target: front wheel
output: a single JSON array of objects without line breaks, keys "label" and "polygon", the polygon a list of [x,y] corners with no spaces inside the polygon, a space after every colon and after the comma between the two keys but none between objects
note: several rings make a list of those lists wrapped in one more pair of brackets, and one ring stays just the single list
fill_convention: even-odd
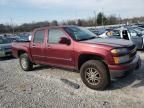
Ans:
[{"label": "front wheel", "polygon": [[19,60],[21,68],[25,71],[29,71],[33,69],[33,64],[30,60],[27,54],[25,53],[21,55],[20,56]]},{"label": "front wheel", "polygon": [[102,90],[106,89],[106,88],[110,83],[110,77],[105,65],[103,64],[104,63],[98,60],[90,60],[86,62],[82,65],[82,66],[80,70],[80,72],[81,78],[84,84],[88,87],[95,90]]}]

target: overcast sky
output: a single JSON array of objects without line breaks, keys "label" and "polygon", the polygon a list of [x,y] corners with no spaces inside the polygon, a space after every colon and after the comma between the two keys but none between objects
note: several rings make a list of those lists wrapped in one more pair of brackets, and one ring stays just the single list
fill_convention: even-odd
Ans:
[{"label": "overcast sky", "polygon": [[144,16],[144,0],[0,0],[0,23],[10,23],[10,19],[12,19],[14,23],[19,24],[31,22],[36,21],[34,22],[41,21],[49,21],[56,20],[61,21],[69,19],[88,18],[94,16],[94,11],[97,13],[101,11],[102,11],[107,15],[113,14],[114,15],[119,16],[119,15],[123,18],[129,17]]}]

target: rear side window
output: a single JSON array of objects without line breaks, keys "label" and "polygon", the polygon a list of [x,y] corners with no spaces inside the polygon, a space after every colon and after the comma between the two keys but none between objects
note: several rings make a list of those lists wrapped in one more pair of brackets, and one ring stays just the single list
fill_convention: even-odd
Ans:
[{"label": "rear side window", "polygon": [[40,31],[36,31],[35,33],[33,42],[36,43],[43,43],[44,41],[44,30],[38,30]]},{"label": "rear side window", "polygon": [[48,39],[48,43],[52,43],[57,44],[59,43],[62,37],[66,37],[65,33],[60,29],[49,29],[48,37],[49,35]]}]

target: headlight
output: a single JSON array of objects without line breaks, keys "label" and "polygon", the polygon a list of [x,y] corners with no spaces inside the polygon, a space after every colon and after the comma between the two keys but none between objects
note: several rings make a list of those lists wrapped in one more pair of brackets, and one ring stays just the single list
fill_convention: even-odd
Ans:
[{"label": "headlight", "polygon": [[130,61],[130,56],[128,55],[124,55],[126,56],[117,57],[113,57],[114,59],[115,64],[119,64],[126,63]]},{"label": "headlight", "polygon": [[126,48],[120,48],[118,49],[113,49],[112,48],[111,53],[116,56],[125,55],[129,53],[128,49]]},{"label": "headlight", "polygon": [[130,61],[130,56],[127,54],[129,54],[129,50],[126,48],[119,48],[115,49],[112,49],[111,52],[113,56],[114,62],[115,64],[119,64],[126,63]]}]

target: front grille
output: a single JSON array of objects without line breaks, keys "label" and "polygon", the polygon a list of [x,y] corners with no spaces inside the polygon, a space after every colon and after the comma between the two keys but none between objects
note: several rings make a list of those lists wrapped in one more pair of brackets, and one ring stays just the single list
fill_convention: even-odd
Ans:
[{"label": "front grille", "polygon": [[128,47],[129,51],[129,55],[131,60],[133,60],[134,59],[137,52],[137,49],[135,45],[131,45],[133,46]]},{"label": "front grille", "polygon": [[137,47],[134,45],[132,45],[127,48],[130,50],[130,51],[134,49],[135,48]]}]

